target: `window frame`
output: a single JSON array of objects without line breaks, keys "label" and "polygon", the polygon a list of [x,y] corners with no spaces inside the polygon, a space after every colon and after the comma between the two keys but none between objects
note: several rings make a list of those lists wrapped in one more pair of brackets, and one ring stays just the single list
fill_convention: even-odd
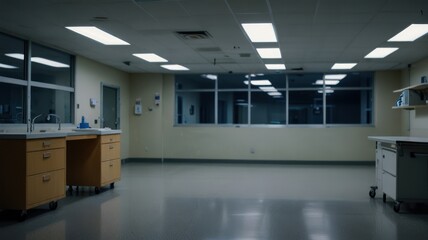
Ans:
[{"label": "window frame", "polygon": [[[340,91],[343,90],[371,91],[371,108],[370,106],[371,116],[371,123],[355,123],[349,124],[327,123],[326,108],[327,102],[326,84],[312,87],[294,88],[289,88],[289,75],[292,74],[283,73],[285,76],[285,88],[278,88],[277,90],[285,93],[285,104],[286,124],[253,124],[251,117],[251,106],[248,110],[248,124],[241,124],[225,123],[227,124],[218,123],[218,94],[222,92],[248,92],[248,102],[250,106],[252,104],[251,97],[252,92],[259,90],[252,88],[249,84],[247,89],[240,88],[238,89],[218,89],[218,83],[216,80],[215,89],[213,90],[200,89],[182,90],[184,89],[177,90],[176,83],[174,91],[174,120],[173,127],[231,127],[258,128],[262,127],[267,128],[318,128],[341,127],[375,127],[375,86],[374,72],[361,72],[364,73],[369,73],[371,77],[370,86],[362,87],[336,87],[332,86],[328,89]],[[201,91],[215,91],[215,124],[207,124],[199,123],[193,124],[177,123],[177,92],[198,92]],[[290,116],[289,112],[290,108],[290,92],[295,91],[316,91],[322,89],[323,91],[322,95],[323,103],[323,119],[321,124],[290,124],[289,118]],[[272,73],[266,73],[267,76]],[[313,74],[312,72],[307,74]]]},{"label": "window frame", "polygon": [[[24,86],[25,88],[26,100],[25,104],[26,112],[26,118],[24,123],[0,123],[0,127],[5,128],[15,128],[20,129],[24,126],[27,126],[27,133],[29,130],[29,123],[31,120],[32,101],[33,101],[31,94],[32,90],[32,87],[35,87],[57,91],[63,91],[71,94],[70,99],[70,121],[62,119],[64,125],[74,126],[75,118],[75,111],[74,107],[75,99],[75,56],[65,51],[54,48],[47,46],[35,42],[33,43],[51,50],[60,52],[66,54],[70,56],[70,86],[67,86],[41,82],[32,80],[31,67],[32,46],[33,42],[30,40],[23,39],[6,33],[0,32],[0,34],[8,36],[24,42],[24,79],[19,79],[2,76],[0,76],[0,82],[13,85]],[[45,123],[39,123],[48,126],[55,125],[57,124]]]}]

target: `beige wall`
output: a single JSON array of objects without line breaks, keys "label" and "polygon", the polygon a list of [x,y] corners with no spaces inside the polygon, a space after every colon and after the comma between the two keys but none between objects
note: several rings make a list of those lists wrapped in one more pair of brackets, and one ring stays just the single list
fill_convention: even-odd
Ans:
[{"label": "beige wall", "polygon": [[[403,126],[406,128],[411,130],[407,133],[413,136],[419,136],[428,137],[428,108],[420,108],[410,111],[404,111],[402,114],[408,118],[407,126]],[[402,80],[402,82],[406,83],[404,86],[419,84],[421,83],[421,76],[428,76],[428,58],[411,65],[410,74],[410,78],[408,73]]]},{"label": "beige wall", "polygon": [[[399,135],[401,131],[401,113],[391,108],[396,98],[391,92],[401,86],[401,71],[390,71],[376,73],[374,106],[375,110],[375,127],[334,127],[330,128],[286,127],[273,128],[251,127],[236,128],[232,127],[174,127],[174,79],[173,75],[151,74],[132,74],[130,101],[134,102],[136,98],[142,98],[144,113],[140,116],[130,116],[130,143],[130,157],[139,158],[163,158],[206,159],[285,160],[326,160],[349,161],[369,161],[374,160],[374,143],[366,139],[370,135]],[[153,107],[153,95],[156,91],[162,94],[162,104],[158,107]],[[152,112],[147,109],[152,106]]]},{"label": "beige wall", "polygon": [[[129,74],[104,65],[82,57],[77,56],[76,60],[75,87],[75,122],[76,124],[80,122],[82,116],[85,116],[87,122],[94,128],[100,127],[99,122],[95,125],[94,120],[100,118],[101,96],[101,81],[105,84],[114,85],[120,87],[120,95],[121,99],[120,104],[121,129],[123,133],[121,139],[121,155],[122,159],[129,157],[129,105],[129,95],[130,85]],[[89,98],[94,98],[97,100],[97,104],[95,108],[90,107],[89,102]],[[76,108],[77,104],[79,104],[79,109]]]}]

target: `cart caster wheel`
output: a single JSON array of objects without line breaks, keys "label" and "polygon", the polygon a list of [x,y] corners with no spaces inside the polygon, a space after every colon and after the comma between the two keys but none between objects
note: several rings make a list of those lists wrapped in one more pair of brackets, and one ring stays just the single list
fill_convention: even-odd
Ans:
[{"label": "cart caster wheel", "polygon": [[56,210],[58,206],[58,202],[56,201],[51,201],[49,204],[49,209],[52,210]]},{"label": "cart caster wheel", "polygon": [[375,198],[376,194],[376,191],[373,189],[372,188],[369,192],[369,196],[372,198]]},{"label": "cart caster wheel", "polygon": [[100,188],[96,187],[95,188],[95,193],[98,194],[100,193]]},{"label": "cart caster wheel", "polygon": [[383,201],[385,204],[386,200],[386,195],[387,194],[383,193]]},{"label": "cart caster wheel", "polygon": [[115,185],[114,187],[114,182],[112,183],[110,183],[110,189],[114,189]]},{"label": "cart caster wheel", "polygon": [[18,218],[19,222],[25,221],[27,219],[28,215],[27,211],[25,210],[24,210],[20,213],[19,220]]},{"label": "cart caster wheel", "polygon": [[400,202],[396,202],[394,205],[393,210],[394,208],[394,211],[398,213],[400,210],[400,204],[401,206]]}]

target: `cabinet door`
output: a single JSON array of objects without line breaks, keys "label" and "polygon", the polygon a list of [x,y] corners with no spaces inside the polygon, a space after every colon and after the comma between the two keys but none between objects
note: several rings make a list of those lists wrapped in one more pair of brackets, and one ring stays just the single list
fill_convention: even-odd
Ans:
[{"label": "cabinet door", "polygon": [[106,184],[113,182],[120,179],[121,173],[121,163],[120,159],[116,159],[114,160],[106,161],[101,163],[101,181],[103,185]]},{"label": "cabinet door", "polygon": [[396,177],[392,175],[387,172],[384,172],[382,176],[383,176],[382,180],[383,186],[383,192],[395,200],[397,199],[396,195],[397,191],[397,184]]},{"label": "cabinet door", "polygon": [[65,168],[65,157],[66,153],[64,148],[60,149],[53,149],[41,151],[31,152],[27,153],[27,175],[32,175],[41,173],[49,171],[57,170]]},{"label": "cabinet door", "polygon": [[113,135],[102,135],[101,138],[101,143],[105,143],[120,142],[120,134],[115,134]]},{"label": "cabinet door", "polygon": [[395,176],[397,175],[397,156],[395,151],[383,148],[382,150],[383,160],[382,167],[383,165],[383,170],[386,171]]},{"label": "cabinet door", "polygon": [[101,147],[101,161],[113,160],[114,159],[120,158],[120,142],[116,142],[114,143],[110,143],[102,144]]},{"label": "cabinet door", "polygon": [[65,171],[63,168],[62,170],[58,170],[39,174],[27,177],[27,206],[35,205],[40,203],[47,202],[51,200],[65,196]]},{"label": "cabinet door", "polygon": [[47,139],[42,139],[28,140],[27,143],[27,151],[36,151],[49,149],[60,148],[65,148],[66,142],[65,143],[65,138],[51,138]]}]

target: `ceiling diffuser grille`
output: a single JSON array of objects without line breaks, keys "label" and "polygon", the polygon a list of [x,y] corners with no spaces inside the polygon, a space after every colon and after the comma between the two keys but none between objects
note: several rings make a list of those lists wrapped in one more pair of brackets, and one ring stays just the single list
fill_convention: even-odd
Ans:
[{"label": "ceiling diffuser grille", "polygon": [[177,36],[180,38],[184,40],[201,40],[210,39],[213,37],[206,31],[178,31],[180,32],[176,32]]}]

